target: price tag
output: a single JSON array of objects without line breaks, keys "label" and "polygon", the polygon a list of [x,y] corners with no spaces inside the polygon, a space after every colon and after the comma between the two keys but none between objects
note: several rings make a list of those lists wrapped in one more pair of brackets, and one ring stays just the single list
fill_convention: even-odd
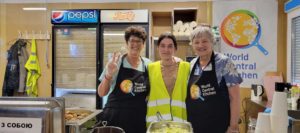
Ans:
[{"label": "price tag", "polygon": [[0,117],[0,133],[5,133],[9,132],[18,133],[40,133],[42,130],[42,119],[40,118],[25,118],[7,117]]}]

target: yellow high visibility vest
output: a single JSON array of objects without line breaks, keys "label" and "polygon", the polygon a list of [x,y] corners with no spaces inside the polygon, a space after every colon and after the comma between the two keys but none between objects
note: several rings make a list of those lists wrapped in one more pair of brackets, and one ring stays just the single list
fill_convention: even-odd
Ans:
[{"label": "yellow high visibility vest", "polygon": [[27,95],[34,97],[37,97],[38,95],[38,88],[37,81],[41,74],[41,72],[37,55],[36,44],[36,43],[35,39],[32,39],[31,49],[31,53],[28,60],[25,65],[25,68],[28,70],[26,84],[26,89]]},{"label": "yellow high visibility vest", "polygon": [[187,118],[186,107],[185,101],[187,94],[187,89],[188,79],[190,68],[190,64],[187,62],[181,61],[179,65],[177,76],[174,88],[172,94],[172,100],[170,97],[162,77],[160,61],[152,63],[148,65],[150,88],[149,100],[147,106],[147,117],[146,119],[148,127],[151,122],[158,121],[157,114],[157,112],[159,112],[164,120],[168,120],[184,122]]}]

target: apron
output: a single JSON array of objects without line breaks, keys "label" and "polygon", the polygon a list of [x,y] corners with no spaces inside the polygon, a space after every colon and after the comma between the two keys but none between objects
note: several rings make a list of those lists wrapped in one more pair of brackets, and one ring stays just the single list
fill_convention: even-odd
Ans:
[{"label": "apron", "polygon": [[114,126],[121,127],[127,133],[146,133],[146,112],[147,108],[146,97],[148,95],[150,86],[149,87],[148,73],[145,65],[143,59],[142,62],[144,67],[145,73],[134,69],[128,68],[123,68],[123,61],[126,56],[123,56],[122,59],[121,64],[117,78],[116,84],[114,89],[108,97],[108,101],[103,111],[100,116],[100,120],[107,121],[107,126]]},{"label": "apron", "polygon": [[230,104],[228,90],[224,78],[222,78],[220,86],[218,83],[215,67],[214,52],[212,55],[209,63],[213,64],[212,65],[212,70],[206,71],[202,71],[201,75],[197,74],[197,75],[194,74],[195,70],[197,64],[199,64],[200,56],[197,60],[192,70],[188,85],[188,93],[186,101],[188,122],[191,122],[194,132],[195,133],[225,133],[229,125],[230,121]]}]

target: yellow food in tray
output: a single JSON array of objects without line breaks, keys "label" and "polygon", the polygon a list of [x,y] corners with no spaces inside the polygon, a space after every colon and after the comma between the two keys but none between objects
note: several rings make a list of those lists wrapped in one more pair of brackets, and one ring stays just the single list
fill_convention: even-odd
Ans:
[{"label": "yellow food in tray", "polygon": [[147,133],[193,133],[193,130],[190,123],[188,122],[183,122],[167,121],[160,121],[158,122],[152,122],[149,127],[147,131]]},{"label": "yellow food in tray", "polygon": [[65,115],[65,120],[68,121],[73,121],[80,120],[86,117],[91,114],[92,114],[92,111],[86,110],[66,110]]},{"label": "yellow food in tray", "polygon": [[162,128],[153,130],[153,131],[150,132],[152,133],[191,133],[186,129],[185,129],[178,127],[164,127]]}]

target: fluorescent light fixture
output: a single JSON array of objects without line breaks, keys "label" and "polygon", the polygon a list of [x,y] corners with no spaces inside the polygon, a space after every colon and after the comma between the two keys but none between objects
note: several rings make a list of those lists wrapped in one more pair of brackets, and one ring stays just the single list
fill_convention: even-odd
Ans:
[{"label": "fluorescent light fixture", "polygon": [[124,36],[124,33],[104,33],[104,36]]},{"label": "fluorescent light fixture", "polygon": [[25,7],[27,8],[23,8],[23,10],[30,11],[44,11],[48,9],[44,7]]}]

